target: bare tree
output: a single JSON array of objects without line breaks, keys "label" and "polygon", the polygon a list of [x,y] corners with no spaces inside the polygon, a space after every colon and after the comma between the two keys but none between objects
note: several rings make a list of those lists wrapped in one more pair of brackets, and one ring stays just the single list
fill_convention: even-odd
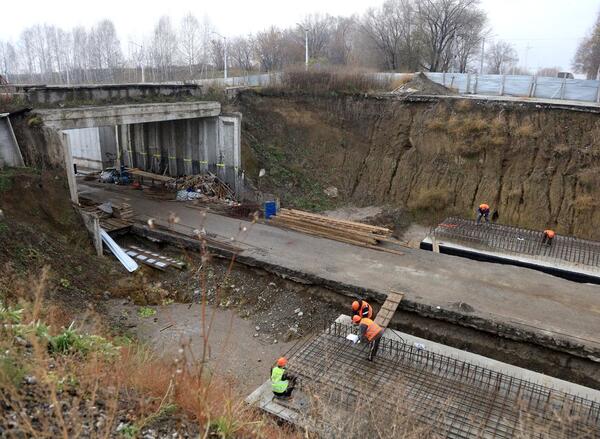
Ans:
[{"label": "bare tree", "polygon": [[281,69],[284,63],[284,35],[282,31],[273,26],[267,30],[256,34],[255,41],[255,52],[262,70],[269,72]]},{"label": "bare tree", "polygon": [[573,68],[576,72],[585,74],[588,79],[596,79],[599,77],[600,67],[600,13],[593,28],[578,46],[573,62]]},{"label": "bare tree", "polygon": [[536,74],[537,76],[548,77],[558,77],[558,73],[562,70],[561,69],[560,67],[545,67],[538,69],[538,70]]},{"label": "bare tree", "polygon": [[17,52],[13,44],[9,42],[0,42],[0,72],[9,77],[14,73],[17,73],[18,69],[18,63]]},{"label": "bare tree", "polygon": [[349,63],[350,57],[353,47],[353,34],[355,30],[355,21],[353,18],[339,17],[335,17],[333,21],[331,33],[327,50],[327,57],[332,64],[345,65]]},{"label": "bare tree", "polygon": [[417,0],[419,27],[419,37],[423,45],[423,57],[422,66],[429,71],[438,71],[445,70],[449,67],[450,61],[448,54],[459,35],[464,35],[473,30],[473,20],[480,21],[483,13],[479,8],[479,0]]},{"label": "bare tree", "polygon": [[384,62],[384,68],[390,70],[398,70],[403,64],[403,55],[407,55],[403,65],[412,65],[413,51],[414,50],[412,35],[414,23],[414,5],[412,0],[388,0],[378,9],[369,9],[366,13],[361,21],[361,28],[366,35],[383,56]]},{"label": "bare tree", "polygon": [[319,59],[325,56],[327,46],[330,40],[333,26],[333,17],[328,15],[312,14],[305,17],[298,28],[297,39],[303,49],[305,45],[305,36],[308,40],[308,50],[310,58],[315,59]]},{"label": "bare tree", "polygon": [[454,40],[450,47],[448,56],[450,56],[444,61],[446,71],[450,65],[455,68],[462,73],[467,71],[472,60],[478,57],[480,48],[484,37],[484,30],[487,19],[486,15],[482,11],[475,9],[465,14],[463,18],[469,23],[456,33]]},{"label": "bare tree", "polygon": [[246,37],[237,37],[232,40],[229,48],[230,50],[231,56],[237,68],[245,72],[253,70],[254,58],[253,54],[254,50],[254,42],[252,36],[250,35]]},{"label": "bare tree", "polygon": [[177,37],[170,20],[169,16],[162,16],[154,28],[150,51],[154,66],[159,70],[161,80],[170,80],[172,68],[176,59],[177,47]]},{"label": "bare tree", "polygon": [[197,18],[189,11],[183,18],[181,22],[180,28],[179,45],[183,60],[189,68],[190,78],[193,74],[193,67],[198,64],[202,53],[202,37],[200,24]]},{"label": "bare tree", "polygon": [[224,57],[225,53],[225,42],[223,38],[215,38],[210,41],[210,52],[212,60],[213,65],[217,71],[224,71],[225,59]]},{"label": "bare tree", "polygon": [[508,69],[515,65],[518,61],[518,56],[516,50],[509,43],[502,41],[496,41],[488,47],[486,57],[488,73],[495,74],[502,74],[506,73]]}]

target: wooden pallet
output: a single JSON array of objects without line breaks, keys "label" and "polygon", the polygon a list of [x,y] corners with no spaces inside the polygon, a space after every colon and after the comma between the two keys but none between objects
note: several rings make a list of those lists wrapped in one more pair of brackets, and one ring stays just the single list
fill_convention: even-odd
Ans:
[{"label": "wooden pallet", "polygon": [[100,227],[106,231],[111,232],[128,228],[134,223],[129,220],[124,220],[112,217],[108,218],[100,218]]},{"label": "wooden pallet", "polygon": [[375,323],[384,328],[388,328],[387,327],[398,307],[401,301],[404,296],[404,293],[390,291],[387,296],[386,300],[379,311],[375,319]]}]

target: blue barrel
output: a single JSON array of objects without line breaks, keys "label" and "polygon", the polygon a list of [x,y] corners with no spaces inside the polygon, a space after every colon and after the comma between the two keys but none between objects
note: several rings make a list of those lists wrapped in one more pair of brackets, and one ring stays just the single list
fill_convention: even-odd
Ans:
[{"label": "blue barrel", "polygon": [[277,208],[276,201],[268,201],[264,203],[265,218],[268,219],[272,217],[272,216],[276,216],[277,212]]}]

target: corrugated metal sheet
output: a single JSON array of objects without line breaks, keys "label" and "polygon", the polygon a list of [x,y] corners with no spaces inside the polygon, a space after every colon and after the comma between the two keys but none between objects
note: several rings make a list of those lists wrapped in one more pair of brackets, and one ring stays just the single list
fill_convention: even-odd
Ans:
[{"label": "corrugated metal sheet", "polygon": [[99,129],[95,127],[93,128],[88,128],[68,130],[62,131],[68,136],[74,163],[78,166],[96,170],[102,170],[102,159],[100,142]]}]

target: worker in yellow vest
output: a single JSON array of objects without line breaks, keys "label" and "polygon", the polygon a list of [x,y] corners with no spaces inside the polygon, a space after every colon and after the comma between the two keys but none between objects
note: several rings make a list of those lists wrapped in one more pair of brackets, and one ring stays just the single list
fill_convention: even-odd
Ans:
[{"label": "worker in yellow vest", "polygon": [[271,381],[273,394],[278,398],[289,398],[294,390],[296,378],[290,374],[287,373],[287,360],[284,356],[277,360],[276,366],[273,367],[271,371]]},{"label": "worker in yellow vest", "polygon": [[370,345],[368,360],[372,361],[376,354],[382,337],[385,330],[373,321],[373,320],[355,315],[352,319],[353,323],[359,326],[359,337],[358,342],[368,342]]}]

